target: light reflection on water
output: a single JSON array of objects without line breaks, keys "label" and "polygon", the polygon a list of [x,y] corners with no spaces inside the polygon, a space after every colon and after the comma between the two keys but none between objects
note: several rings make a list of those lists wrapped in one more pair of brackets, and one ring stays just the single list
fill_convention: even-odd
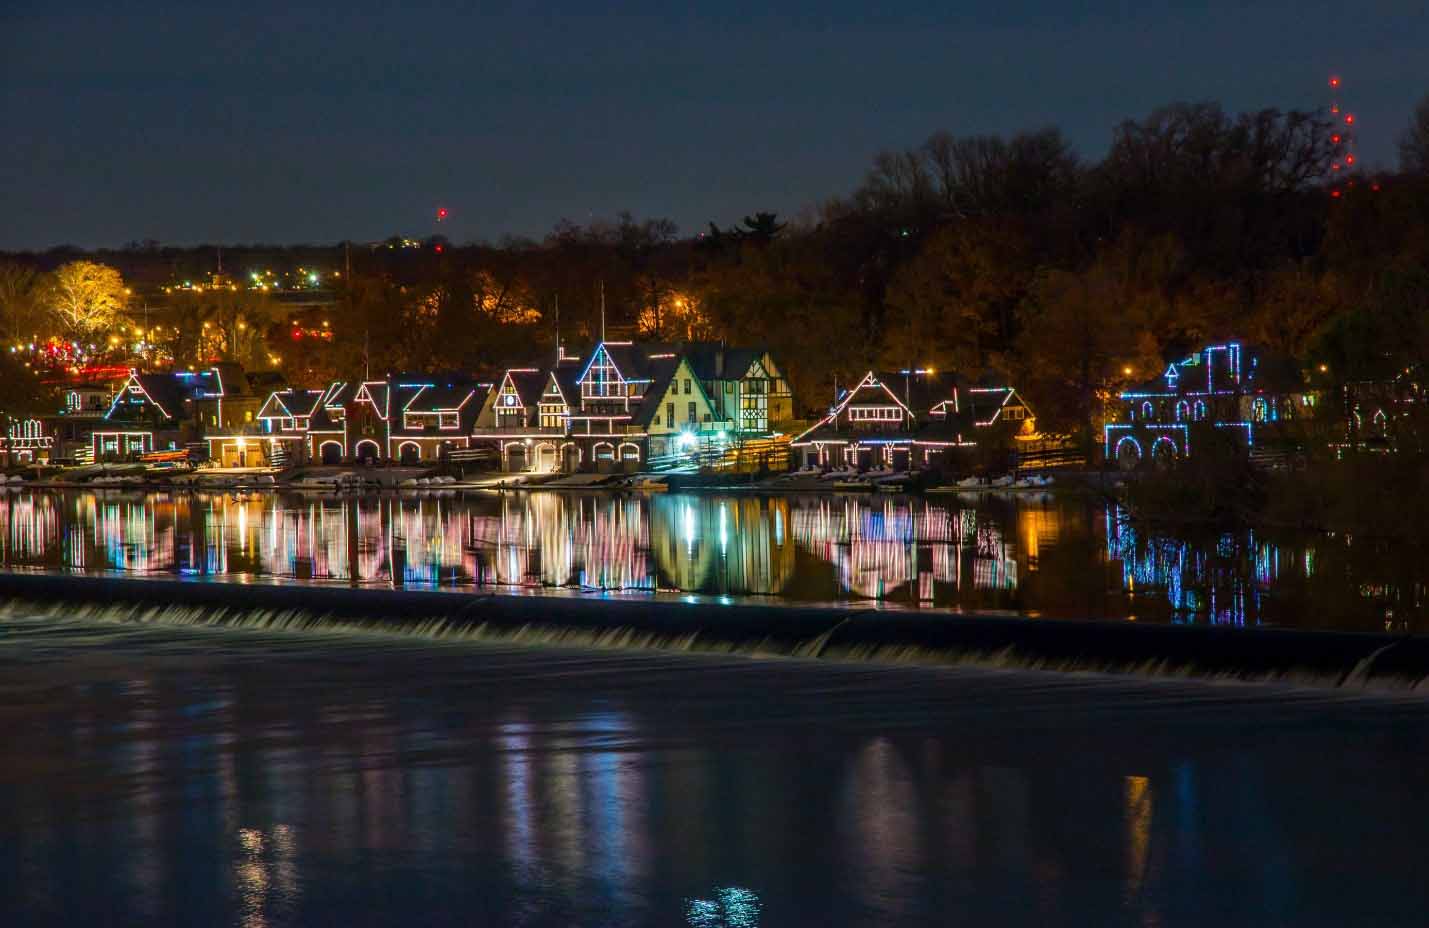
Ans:
[{"label": "light reflection on water", "polygon": [[7,737],[0,768],[0,889],[9,924],[208,925],[402,924],[642,926],[1202,924],[1211,911],[1217,924],[1413,924],[1429,898],[1418,870],[1429,792],[1422,783],[1429,721],[1423,705],[1166,681],[1148,683],[986,672],[466,647],[220,630],[107,625],[80,639],[50,621],[7,618],[0,627],[0,709]]},{"label": "light reflection on water", "polygon": [[1413,551],[1317,536],[1240,534],[1205,537],[1146,536],[1127,523],[1118,510],[1088,497],[1027,496],[861,497],[685,495],[633,496],[530,494],[332,499],[295,496],[23,491],[0,494],[0,560],[5,566],[189,577],[288,579],[354,585],[612,590],[768,597],[810,602],[860,600],[911,607],[1010,610],[1050,616],[1233,624],[1327,625],[1341,628],[1411,630],[1425,624],[1429,565]]}]

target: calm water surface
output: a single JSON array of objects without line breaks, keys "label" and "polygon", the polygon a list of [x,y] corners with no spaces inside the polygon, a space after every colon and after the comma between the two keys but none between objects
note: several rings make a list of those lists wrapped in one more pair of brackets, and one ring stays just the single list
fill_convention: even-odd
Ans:
[{"label": "calm water surface", "polygon": [[1342,537],[1241,534],[1146,538],[1099,499],[1062,495],[886,497],[659,495],[649,497],[542,493],[327,499],[281,494],[233,495],[13,491],[0,494],[0,565],[7,567],[193,577],[274,579],[379,586],[651,591],[820,602],[851,600],[908,607],[1009,610],[1041,616],[1402,631],[1429,631],[1429,560],[1423,553]]},{"label": "calm water surface", "polygon": [[11,607],[0,614],[0,907],[5,925],[448,925],[552,926],[1237,925],[1424,925],[1429,897],[1423,870],[1429,824],[1429,704],[1286,689],[1000,672],[444,644],[378,636],[176,628],[34,618]]}]

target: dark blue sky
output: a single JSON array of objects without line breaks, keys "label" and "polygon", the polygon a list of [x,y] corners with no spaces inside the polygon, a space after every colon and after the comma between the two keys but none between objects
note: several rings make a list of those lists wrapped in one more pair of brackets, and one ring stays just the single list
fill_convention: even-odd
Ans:
[{"label": "dark blue sky", "polygon": [[1361,162],[1393,167],[1395,137],[1429,84],[1429,6],[1422,0],[1336,4],[1303,2],[1190,3],[946,2],[764,4],[570,3],[302,2],[152,3],[4,0],[0,16],[0,248],[113,245],[146,237],[168,242],[329,241],[431,233],[438,203],[452,210],[444,231],[457,241],[543,234],[563,216],[578,222],[628,209],[638,216],[670,216],[686,233],[763,208],[789,214],[853,187],[877,149],[915,145],[937,128],[960,134],[1001,133],[1056,123],[1087,158],[1103,155],[1114,123],[1174,100],[1221,100],[1231,110],[1322,105],[1331,69],[1345,75],[1344,97],[1361,119]]}]

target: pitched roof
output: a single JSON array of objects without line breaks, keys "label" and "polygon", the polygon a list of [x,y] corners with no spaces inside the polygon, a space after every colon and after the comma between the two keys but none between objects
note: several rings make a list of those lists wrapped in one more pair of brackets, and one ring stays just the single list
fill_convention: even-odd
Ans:
[{"label": "pitched roof", "polygon": [[421,388],[417,394],[409,398],[404,407],[404,411],[415,412],[451,412],[464,407],[475,398],[475,385],[468,383],[444,383]]},{"label": "pitched roof", "polygon": [[632,417],[633,424],[645,426],[649,425],[659,408],[660,403],[681,364],[680,357],[657,357],[646,360],[646,371],[651,381]]},{"label": "pitched roof", "polygon": [[322,406],[343,406],[355,393],[356,387],[352,382],[344,381],[336,381],[329,385],[325,391],[322,401]]},{"label": "pitched roof", "polygon": [[650,368],[652,356],[674,355],[673,346],[656,343],[604,342],[595,350],[603,347],[625,381],[642,381],[652,379]]},{"label": "pitched roof", "polygon": [[696,376],[705,381],[720,379],[731,380],[742,378],[756,360],[762,359],[768,352],[761,347],[741,347],[727,346],[719,342],[683,342],[674,349],[685,356]]},{"label": "pitched roof", "polygon": [[134,373],[133,378],[152,402],[158,407],[167,418],[175,418],[182,412],[185,401],[210,396],[223,396],[220,383],[212,371],[155,374],[157,373]]},{"label": "pitched roof", "polygon": [[357,401],[360,395],[370,399],[379,415],[385,419],[391,411],[390,396],[390,384],[386,381],[364,381],[352,396],[353,401]]},{"label": "pitched roof", "polygon": [[539,405],[539,400],[549,378],[548,372],[532,368],[522,368],[505,371],[505,378],[509,378],[522,406],[529,408]]},{"label": "pitched roof", "polygon": [[318,406],[326,391],[290,389],[272,392],[255,418],[285,418],[311,416]]},{"label": "pitched roof", "polygon": [[578,404],[580,397],[578,378],[582,371],[582,365],[579,359],[563,358],[549,373],[554,376],[565,401],[568,405]]}]

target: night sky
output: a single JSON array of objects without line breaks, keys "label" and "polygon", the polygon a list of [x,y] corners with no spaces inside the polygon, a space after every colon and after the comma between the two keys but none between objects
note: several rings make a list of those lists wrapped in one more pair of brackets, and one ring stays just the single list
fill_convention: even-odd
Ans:
[{"label": "night sky", "polygon": [[1394,139],[1429,86],[1429,6],[1422,0],[1374,3],[1247,2],[1243,3],[900,2],[833,0],[768,9],[765,3],[670,4],[512,3],[349,2],[322,9],[301,0],[179,4],[2,0],[0,15],[0,249],[117,245],[147,237],[170,243],[374,240],[396,233],[430,235],[438,204],[452,211],[441,230],[456,241],[542,235],[563,217],[579,222],[629,209],[638,216],[669,216],[687,233],[764,208],[790,215],[854,187],[877,149],[914,146],[936,129],[978,135],[1058,124],[1087,158],[1103,155],[1115,123],[1175,100],[1219,100],[1231,110],[1322,106],[1331,70],[1344,76],[1343,98],[1361,120],[1359,155],[1366,166],[1394,166]]}]

